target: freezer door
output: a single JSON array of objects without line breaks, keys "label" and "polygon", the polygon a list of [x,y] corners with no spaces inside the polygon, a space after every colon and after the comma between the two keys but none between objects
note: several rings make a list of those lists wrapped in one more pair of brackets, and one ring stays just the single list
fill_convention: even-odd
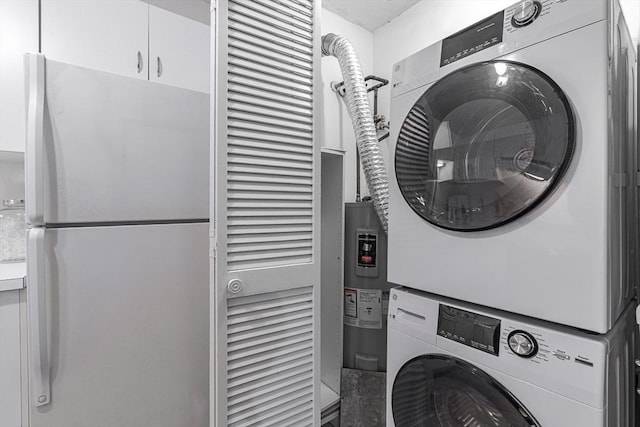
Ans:
[{"label": "freezer door", "polygon": [[33,225],[58,224],[155,221],[208,218],[209,146],[209,95],[202,93],[57,62],[36,54],[27,54],[26,58],[29,84],[27,138],[27,213]]},{"label": "freezer door", "polygon": [[[44,270],[39,283],[28,282],[28,286],[42,289],[39,308],[29,299],[30,320],[34,317],[34,310],[39,309],[49,353],[37,360],[31,358],[29,371],[32,384],[29,396],[30,427],[108,426],[113,427],[181,427],[208,426],[209,337],[208,318],[208,223],[194,224],[129,226],[96,228],[45,229],[43,238]],[[43,372],[42,365],[48,365],[51,392],[49,403],[38,406],[38,374]],[[44,342],[33,336],[38,330],[30,326],[29,342]]]}]

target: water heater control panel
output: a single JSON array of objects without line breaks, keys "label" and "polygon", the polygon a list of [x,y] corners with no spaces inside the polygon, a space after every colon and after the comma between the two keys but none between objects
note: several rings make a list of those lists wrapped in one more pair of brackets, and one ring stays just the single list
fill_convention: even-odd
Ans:
[{"label": "water heater control panel", "polygon": [[356,265],[355,272],[357,276],[370,277],[379,277],[378,246],[378,231],[375,229],[356,229],[356,238]]}]

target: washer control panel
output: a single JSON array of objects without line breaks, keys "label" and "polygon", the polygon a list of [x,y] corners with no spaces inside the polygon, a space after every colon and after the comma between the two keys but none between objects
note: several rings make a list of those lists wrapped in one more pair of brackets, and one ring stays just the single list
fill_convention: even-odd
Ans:
[{"label": "washer control panel", "polygon": [[500,320],[498,319],[443,304],[439,304],[438,325],[437,334],[443,337],[496,356],[499,354]]}]

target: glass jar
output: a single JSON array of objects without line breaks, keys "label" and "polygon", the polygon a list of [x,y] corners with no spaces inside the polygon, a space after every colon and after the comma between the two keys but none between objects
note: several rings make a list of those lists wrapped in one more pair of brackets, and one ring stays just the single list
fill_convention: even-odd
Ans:
[{"label": "glass jar", "polygon": [[25,232],[27,224],[26,221],[24,200],[3,200],[2,205],[4,206],[0,210],[0,262],[11,262],[24,261],[26,258],[26,245]]}]

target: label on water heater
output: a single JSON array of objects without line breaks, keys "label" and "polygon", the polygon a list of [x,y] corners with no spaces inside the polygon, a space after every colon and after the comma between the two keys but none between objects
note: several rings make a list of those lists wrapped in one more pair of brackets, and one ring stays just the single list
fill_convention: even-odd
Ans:
[{"label": "label on water heater", "polygon": [[382,329],[383,311],[383,299],[381,290],[349,288],[344,288],[344,324],[351,326],[368,329]]},{"label": "label on water heater", "polygon": [[365,233],[359,233],[358,236],[358,246],[357,263],[359,267],[375,268],[377,259],[376,255],[377,243],[377,235],[373,234]]}]

